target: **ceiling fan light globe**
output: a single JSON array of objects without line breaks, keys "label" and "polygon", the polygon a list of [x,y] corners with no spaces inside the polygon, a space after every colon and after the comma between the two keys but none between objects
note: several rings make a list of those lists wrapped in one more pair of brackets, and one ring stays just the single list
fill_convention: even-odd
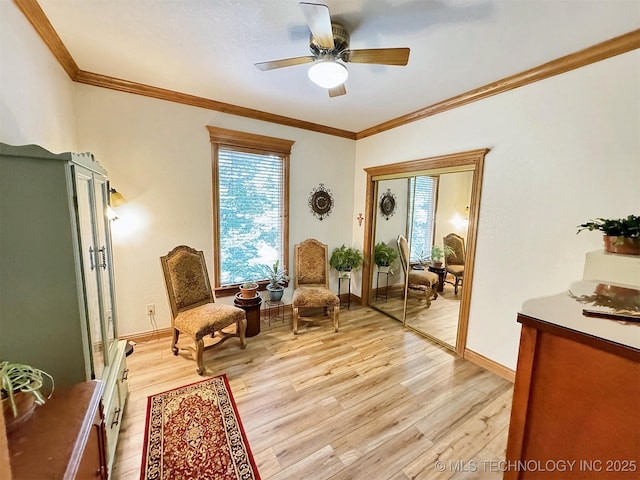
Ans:
[{"label": "ceiling fan light globe", "polygon": [[343,64],[330,60],[322,60],[314,63],[308,70],[308,76],[312,82],[323,88],[331,89],[345,82],[348,76],[348,70]]}]

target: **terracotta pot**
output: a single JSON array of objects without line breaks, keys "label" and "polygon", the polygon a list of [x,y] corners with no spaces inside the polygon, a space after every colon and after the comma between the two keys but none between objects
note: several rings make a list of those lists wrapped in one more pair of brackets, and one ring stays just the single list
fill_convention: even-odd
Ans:
[{"label": "terracotta pot", "polygon": [[33,394],[26,392],[17,392],[13,394],[17,410],[17,416],[14,417],[10,402],[8,398],[2,400],[3,410],[7,433],[12,432],[29,419],[34,412],[36,406],[35,402],[35,398]]},{"label": "terracotta pot", "polygon": [[640,255],[640,237],[624,237],[603,235],[603,238],[605,247],[604,248],[606,252],[618,254],[636,255]]},{"label": "terracotta pot", "polygon": [[240,287],[240,292],[243,298],[255,298],[257,295],[258,286],[256,283],[255,286],[249,287],[250,288]]}]

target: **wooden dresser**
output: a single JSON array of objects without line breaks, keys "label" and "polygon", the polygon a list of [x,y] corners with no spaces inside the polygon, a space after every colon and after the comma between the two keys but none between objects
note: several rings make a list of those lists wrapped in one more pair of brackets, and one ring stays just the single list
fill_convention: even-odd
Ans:
[{"label": "wooden dresser", "polygon": [[9,452],[12,475],[14,480],[48,479],[96,479],[107,480],[107,470],[105,428],[101,402],[104,386],[102,381],[87,381],[56,392],[43,406],[37,407],[32,417],[18,429],[8,435]]},{"label": "wooden dresser", "polygon": [[640,479],[640,323],[617,321],[583,315],[583,308],[595,308],[578,300],[593,296],[598,284],[594,282],[577,282],[565,294],[527,301],[518,317],[522,327],[506,458],[504,479]]}]

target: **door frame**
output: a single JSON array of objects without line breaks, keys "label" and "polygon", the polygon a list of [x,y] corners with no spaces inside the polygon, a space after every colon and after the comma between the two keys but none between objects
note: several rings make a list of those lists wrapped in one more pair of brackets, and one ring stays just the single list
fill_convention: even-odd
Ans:
[{"label": "door frame", "polygon": [[479,211],[481,196],[484,161],[485,156],[491,149],[485,148],[409,161],[364,168],[367,175],[366,184],[365,226],[363,246],[364,258],[362,273],[362,300],[365,305],[369,305],[371,282],[373,250],[374,220],[377,204],[375,182],[384,178],[397,178],[435,171],[441,173],[463,169],[473,166],[473,175],[465,260],[465,286],[462,290],[457,336],[455,350],[458,355],[463,356],[466,345],[475,258]]}]

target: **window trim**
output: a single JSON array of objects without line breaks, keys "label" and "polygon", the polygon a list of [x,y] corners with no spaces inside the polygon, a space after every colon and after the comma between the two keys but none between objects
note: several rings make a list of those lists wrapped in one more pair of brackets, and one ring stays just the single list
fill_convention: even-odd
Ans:
[{"label": "window trim", "polygon": [[[238,285],[220,287],[220,277],[219,250],[220,240],[219,211],[220,201],[217,187],[219,182],[218,169],[218,152],[220,148],[230,148],[236,150],[242,150],[263,155],[275,155],[281,158],[283,162],[283,216],[282,220],[283,236],[283,268],[289,273],[289,206],[290,160],[291,148],[295,141],[210,126],[206,126],[209,133],[212,151],[212,189],[213,211],[213,247],[214,269],[214,289],[217,296],[231,296],[237,292]],[[268,281],[259,282],[261,291],[263,291]]]}]

